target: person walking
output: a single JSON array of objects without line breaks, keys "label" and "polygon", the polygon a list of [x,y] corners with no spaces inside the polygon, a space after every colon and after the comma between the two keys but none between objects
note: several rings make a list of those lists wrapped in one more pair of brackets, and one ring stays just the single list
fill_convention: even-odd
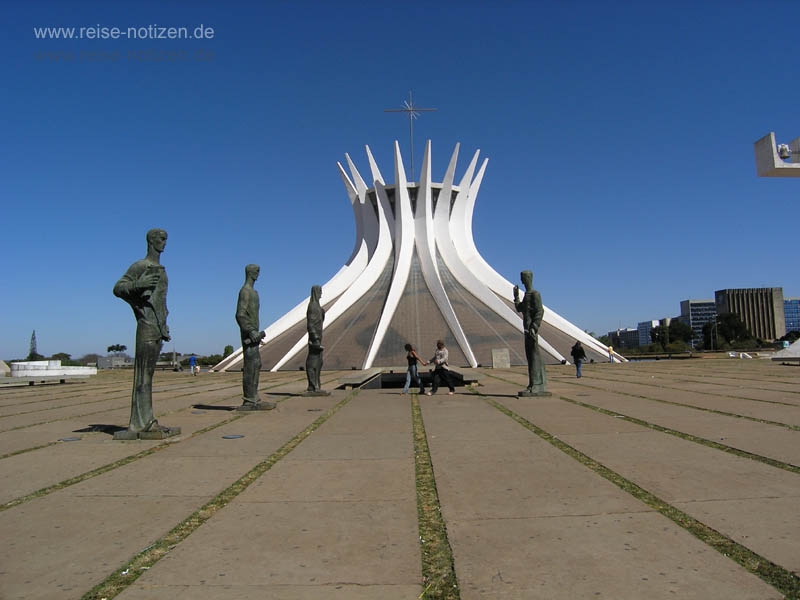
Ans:
[{"label": "person walking", "polygon": [[424,388],[424,384],[421,377],[419,376],[417,362],[422,363],[424,367],[428,362],[424,361],[417,353],[411,344],[406,343],[404,347],[407,352],[406,356],[408,365],[405,383],[402,394],[407,394],[410,386],[412,382],[419,387],[419,393],[422,394],[425,392]]},{"label": "person walking", "polygon": [[434,356],[430,361],[434,364],[433,381],[431,390],[424,393],[429,396],[436,393],[441,382],[449,388],[449,395],[454,395],[454,386],[450,377],[448,365],[449,353],[442,340],[437,340],[437,349]]},{"label": "person walking", "polygon": [[576,377],[581,379],[582,375],[581,368],[583,363],[586,359],[586,354],[581,342],[577,340],[571,349],[571,354],[574,363],[576,367]]},{"label": "person walking", "polygon": [[190,355],[189,363],[192,376],[196,376],[198,371],[197,363],[197,359],[195,354]]}]

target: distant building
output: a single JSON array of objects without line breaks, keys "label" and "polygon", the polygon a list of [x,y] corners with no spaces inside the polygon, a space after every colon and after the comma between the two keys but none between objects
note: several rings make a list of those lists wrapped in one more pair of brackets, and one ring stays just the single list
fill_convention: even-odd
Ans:
[{"label": "distant building", "polygon": [[685,300],[680,302],[681,314],[679,318],[682,322],[690,326],[694,333],[694,337],[690,343],[693,348],[703,340],[702,330],[706,323],[713,322],[717,314],[716,304],[714,300]]},{"label": "distant building", "polygon": [[649,320],[651,321],[638,322],[637,329],[639,344],[639,346],[646,346],[653,342],[650,334],[652,329],[659,326],[659,320]]},{"label": "distant building", "polygon": [[800,331],[800,298],[784,298],[784,312],[785,328],[787,333],[791,331]]},{"label": "distant building", "polygon": [[619,329],[615,331],[608,332],[607,336],[611,339],[611,344],[615,350],[619,350],[639,347],[639,337],[637,329],[628,328],[624,329]]},{"label": "distant building", "polygon": [[718,314],[733,313],[737,314],[753,336],[765,340],[774,340],[787,334],[784,316],[784,300],[782,287],[772,288],[748,288],[715,290],[715,303]]}]

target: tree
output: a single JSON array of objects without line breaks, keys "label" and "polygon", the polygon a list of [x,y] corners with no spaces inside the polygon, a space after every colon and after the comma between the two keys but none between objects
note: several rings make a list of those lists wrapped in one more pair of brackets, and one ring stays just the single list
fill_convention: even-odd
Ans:
[{"label": "tree", "polygon": [[107,352],[112,353],[116,353],[120,354],[126,351],[127,350],[127,346],[125,345],[119,344],[115,344],[107,347]]},{"label": "tree", "polygon": [[788,332],[782,337],[781,337],[779,341],[788,341],[789,343],[793,343],[799,339],[800,339],[800,331],[794,330]]},{"label": "tree", "polygon": [[671,319],[668,328],[662,325],[652,328],[650,333],[652,342],[661,346],[662,351],[675,352],[681,352],[685,350],[687,343],[691,341],[695,334],[690,326],[677,319]]},{"label": "tree", "polygon": [[667,328],[663,326],[657,326],[651,328],[650,333],[651,341],[655,344],[660,345],[662,350],[664,350],[669,341],[669,333]]},{"label": "tree", "polygon": [[26,359],[28,361],[36,361],[43,360],[44,356],[40,355],[37,350],[37,343],[35,330],[33,330],[30,342],[29,353]]},{"label": "tree", "polygon": [[61,352],[53,354],[50,358],[52,360],[57,360],[61,361],[61,366],[81,366],[80,362],[71,359],[71,355],[67,353]]},{"label": "tree", "polygon": [[684,322],[674,318],[670,323],[669,330],[669,337],[672,342],[681,341],[688,343],[696,336],[692,328]]},{"label": "tree", "polygon": [[724,313],[717,316],[716,321],[710,321],[703,326],[703,333],[704,347],[710,349],[719,349],[723,347],[729,347],[734,345],[739,346],[756,343],[752,335],[736,313]]},{"label": "tree", "polygon": [[746,326],[741,320],[738,314],[734,313],[723,313],[718,316],[718,323],[719,335],[725,339],[727,343],[747,341],[753,338]]},{"label": "tree", "polygon": [[226,345],[223,351],[222,358],[225,358],[230,355],[234,352],[234,349],[232,345]]},{"label": "tree", "polygon": [[89,353],[79,358],[77,361],[80,365],[87,365],[91,364],[96,365],[101,355],[94,353]]},{"label": "tree", "polygon": [[223,355],[215,354],[203,357],[198,357],[198,364],[205,366],[213,366],[219,363],[223,359]]}]

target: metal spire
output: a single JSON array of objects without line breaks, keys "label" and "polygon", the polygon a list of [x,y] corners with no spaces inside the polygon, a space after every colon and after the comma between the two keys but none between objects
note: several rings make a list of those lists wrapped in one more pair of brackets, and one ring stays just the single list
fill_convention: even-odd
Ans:
[{"label": "metal spire", "polygon": [[413,136],[413,121],[418,118],[420,112],[433,112],[437,110],[436,108],[421,108],[414,106],[413,101],[412,92],[409,90],[409,99],[403,103],[404,107],[400,109],[385,109],[384,112],[402,112],[407,113],[409,117],[410,133],[410,146],[411,150],[410,154],[411,180],[414,181],[414,158],[413,149],[414,145]]}]

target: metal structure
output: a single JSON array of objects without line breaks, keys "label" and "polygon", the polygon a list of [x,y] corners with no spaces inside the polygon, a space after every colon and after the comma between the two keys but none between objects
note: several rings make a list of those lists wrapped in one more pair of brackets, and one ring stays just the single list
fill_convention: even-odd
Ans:
[{"label": "metal structure", "polygon": [[[444,339],[450,351],[451,365],[473,367],[492,364],[492,349],[508,348],[512,364],[525,364],[521,318],[511,301],[514,284],[497,273],[479,254],[472,236],[472,214],[488,160],[478,166],[479,150],[475,153],[459,183],[454,180],[459,148],[457,144],[441,184],[431,181],[431,142],[427,141],[419,183],[408,182],[398,143],[394,147],[394,184],[387,183],[367,146],[366,151],[373,185],[369,187],[349,156],[345,155],[350,175],[339,162],[339,171],[354,212],[357,238],[351,255],[344,266],[322,287],[322,302],[326,313],[324,325],[325,369],[364,369],[405,364],[404,343],[411,343],[423,353],[433,349],[436,339]],[[266,329],[261,352],[263,369],[273,370],[301,368],[306,358],[308,339],[305,327],[306,299]],[[547,307],[538,337],[547,363],[567,362],[573,342],[581,340],[590,359],[608,361],[608,351],[604,345]],[[241,348],[216,366],[214,370],[236,370],[241,368]],[[537,266],[523,263],[521,269]],[[615,354],[615,360],[626,360]]]},{"label": "metal structure", "polygon": [[409,90],[409,100],[404,102],[404,107],[400,109],[385,109],[384,112],[402,112],[407,113],[409,117],[410,135],[410,156],[411,180],[414,180],[414,148],[413,125],[413,121],[418,118],[420,112],[435,112],[437,108],[421,108],[414,106],[412,92]]}]

